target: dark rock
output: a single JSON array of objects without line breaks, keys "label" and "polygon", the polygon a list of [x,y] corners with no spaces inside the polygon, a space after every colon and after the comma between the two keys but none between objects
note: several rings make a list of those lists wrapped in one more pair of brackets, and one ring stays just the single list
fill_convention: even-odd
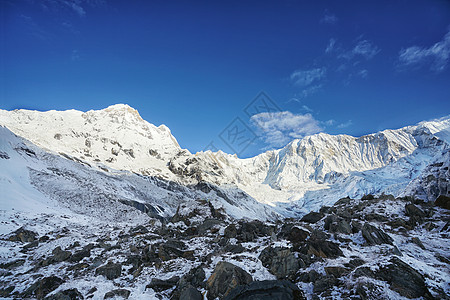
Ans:
[{"label": "dark rock", "polygon": [[237,229],[235,225],[233,224],[231,224],[227,226],[224,231],[224,237],[229,238],[236,238],[237,234]]},{"label": "dark rock", "polygon": [[325,240],[329,237],[325,233],[318,231],[314,231],[310,238],[306,241],[306,245],[300,250],[303,254],[308,255],[315,255],[316,257],[329,258],[336,258],[344,255],[338,244]]},{"label": "dark rock", "polygon": [[319,294],[327,290],[328,290],[334,286],[338,283],[338,280],[333,276],[321,276],[316,282],[315,280],[313,292]]},{"label": "dark rock", "polygon": [[0,288],[0,297],[7,297],[11,295],[15,288],[15,286],[11,286],[4,288]]},{"label": "dark rock", "polygon": [[203,300],[203,296],[197,289],[190,285],[189,285],[183,289],[180,293],[180,295],[179,299],[184,300]]},{"label": "dark rock", "polygon": [[33,232],[34,231],[27,230],[22,227],[12,233],[7,240],[16,242],[16,241],[25,243],[29,243],[37,240],[37,233]]},{"label": "dark rock", "polygon": [[419,208],[416,205],[412,204],[407,204],[405,207],[406,215],[412,217],[416,216],[420,218],[421,218],[425,217],[425,213]]},{"label": "dark rock", "polygon": [[149,230],[145,227],[142,225],[140,225],[135,227],[131,229],[130,228],[130,233],[133,235],[139,235],[149,233]]},{"label": "dark rock", "polygon": [[232,290],[227,296],[222,299],[226,300],[301,300],[306,299],[303,294],[296,285],[286,280],[266,280],[264,281],[256,281],[244,286],[239,286]]},{"label": "dark rock", "polygon": [[223,248],[223,251],[226,252],[230,252],[235,254],[244,252],[245,250],[245,249],[241,244],[231,245],[233,244],[229,244]]},{"label": "dark rock", "polygon": [[329,231],[333,233],[337,233],[350,234],[352,233],[352,228],[349,223],[349,222],[342,218],[338,217],[334,215],[330,215],[325,219],[324,224],[324,229]]},{"label": "dark rock", "polygon": [[122,266],[121,264],[117,263],[109,263],[107,264],[102,266],[96,269],[95,274],[96,275],[102,275],[106,277],[107,279],[112,280],[121,276]]},{"label": "dark rock", "polygon": [[69,289],[61,291],[58,292],[45,298],[47,300],[80,300],[84,299],[82,295],[76,288],[71,288],[73,289]]},{"label": "dark rock", "polygon": [[38,280],[32,285],[27,289],[25,291],[23,294],[24,298],[25,297],[35,296],[38,299],[43,299],[46,295],[59,287],[65,281],[60,278],[55,276],[50,276]]},{"label": "dark rock", "polygon": [[104,295],[104,299],[112,298],[117,297],[121,297],[126,299],[130,296],[131,292],[129,290],[123,289],[116,289],[109,292],[108,292]]},{"label": "dark rock", "polygon": [[286,248],[279,247],[273,248],[269,246],[262,251],[259,257],[264,267],[268,268],[271,273],[275,275],[278,279],[293,278],[299,269],[300,265],[299,259],[295,255],[290,249]]},{"label": "dark rock", "polygon": [[155,292],[159,292],[172,288],[177,285],[178,282],[180,278],[178,276],[174,276],[174,277],[164,280],[153,278],[151,282],[146,287],[146,288],[150,288],[154,290]]},{"label": "dark rock", "polygon": [[72,254],[70,251],[63,251],[60,246],[57,246],[52,252],[53,256],[52,259],[56,262],[61,262],[66,260],[70,258]]},{"label": "dark rock", "polygon": [[434,203],[434,205],[445,209],[450,210],[450,197],[445,195],[442,195],[438,196]]},{"label": "dark rock", "polygon": [[69,260],[72,262],[80,262],[83,258],[88,257],[91,255],[90,250],[89,248],[83,248],[83,249],[76,252],[72,255],[71,256]]},{"label": "dark rock", "polygon": [[425,250],[425,247],[419,238],[415,237],[414,236],[411,240],[412,242],[424,250]]},{"label": "dark rock", "polygon": [[371,200],[375,199],[374,195],[370,194],[366,194],[368,195],[364,195],[361,199],[362,200]]},{"label": "dark rock", "polygon": [[206,285],[208,292],[208,299],[214,299],[217,297],[221,298],[229,294],[231,290],[232,290],[239,285],[245,285],[252,282],[252,277],[246,272],[242,269],[230,263],[221,261],[216,266],[213,273],[207,281]]},{"label": "dark rock", "polygon": [[398,258],[397,257],[393,257],[388,265],[381,267],[379,271],[376,274],[377,278],[388,282],[391,289],[397,292],[401,295],[410,299],[415,298],[423,297],[426,299],[433,299],[427,288],[425,282],[424,277],[418,272],[413,268]]},{"label": "dark rock", "polygon": [[335,278],[339,278],[349,273],[349,270],[343,267],[336,266],[332,266],[330,267],[324,267],[325,273],[328,275],[334,276]]},{"label": "dark rock", "polygon": [[318,272],[314,270],[310,270],[309,272],[305,272],[301,274],[300,275],[298,278],[301,282],[314,282],[319,279],[318,278],[322,276],[322,275],[318,273]]},{"label": "dark rock", "polygon": [[344,264],[344,266],[351,269],[355,269],[355,268],[360,266],[366,263],[365,262],[363,259],[357,258],[352,258],[348,263]]},{"label": "dark rock", "polygon": [[176,258],[183,257],[184,253],[181,249],[185,249],[187,247],[186,246],[183,242],[174,240],[170,240],[165,243],[160,244],[158,248],[158,257],[163,261],[167,261]]},{"label": "dark rock", "polygon": [[297,244],[305,241],[309,236],[309,232],[306,231],[295,226],[293,226],[289,233],[287,235],[287,239],[294,244]]},{"label": "dark rock", "polygon": [[393,245],[393,240],[390,236],[380,229],[377,228],[373,226],[366,222],[362,228],[362,235],[369,245],[371,245],[388,244]]},{"label": "dark rock", "polygon": [[217,219],[207,218],[202,223],[197,226],[198,233],[201,235],[203,235],[214,227],[218,226],[224,222],[222,221]]},{"label": "dark rock", "polygon": [[9,262],[3,263],[0,264],[0,269],[12,269],[20,266],[24,264],[25,263],[25,259],[17,259]]},{"label": "dark rock", "polygon": [[308,223],[312,223],[310,224],[316,223],[323,218],[324,215],[322,213],[314,212],[310,212],[302,217],[301,221]]}]

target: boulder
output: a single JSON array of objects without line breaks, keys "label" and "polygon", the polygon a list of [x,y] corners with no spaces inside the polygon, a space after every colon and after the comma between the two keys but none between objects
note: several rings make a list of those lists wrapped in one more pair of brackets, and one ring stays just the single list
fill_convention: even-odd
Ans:
[{"label": "boulder", "polygon": [[48,294],[56,289],[63,283],[64,283],[64,280],[56,276],[50,276],[38,280],[27,289],[25,291],[22,295],[26,298],[33,296],[37,298],[38,299],[42,299]]},{"label": "boulder", "polygon": [[316,223],[323,218],[324,215],[322,213],[314,212],[310,212],[302,217],[301,221],[308,223],[312,223],[310,224]]},{"label": "boulder", "polygon": [[330,289],[334,286],[337,285],[338,281],[334,276],[326,275],[328,276],[321,276],[319,279],[315,281],[314,285],[313,292],[319,294],[325,291]]},{"label": "boulder", "polygon": [[256,281],[244,286],[239,286],[232,290],[223,300],[301,300],[306,299],[303,294],[296,285],[286,280],[266,280],[264,281]]},{"label": "boulder", "polygon": [[224,231],[224,237],[227,238],[236,238],[237,234],[237,229],[235,225],[233,224],[231,224],[227,226]]},{"label": "boulder", "polygon": [[53,256],[52,259],[56,262],[61,262],[67,260],[71,257],[72,253],[70,251],[66,251],[62,250],[60,246],[57,246],[52,252]]},{"label": "boulder", "polygon": [[368,223],[365,223],[362,228],[362,235],[366,241],[369,245],[373,245],[388,244],[393,245],[393,240],[390,236],[380,229],[377,228],[373,226]]},{"label": "boulder", "polygon": [[203,296],[197,289],[190,285],[188,285],[188,286],[181,290],[179,299],[184,300],[203,300]]},{"label": "boulder", "polygon": [[415,298],[423,297],[426,299],[433,299],[433,298],[427,288],[424,277],[418,272],[413,268],[403,261],[396,257],[393,257],[388,265],[381,267],[376,274],[378,280],[379,279],[388,282],[391,289],[395,291],[401,295],[410,299]]},{"label": "boulder", "polygon": [[146,288],[150,288],[154,290],[156,292],[160,292],[171,288],[175,286],[178,282],[180,278],[177,275],[166,280],[156,279],[157,278],[152,279],[151,283],[146,286]]},{"label": "boulder", "polygon": [[303,254],[308,255],[315,255],[316,257],[329,258],[336,258],[344,255],[338,244],[327,240],[328,236],[327,234],[319,231],[313,231],[310,238],[306,241],[306,245],[300,250]]},{"label": "boulder", "polygon": [[259,257],[264,267],[268,268],[271,273],[275,275],[278,279],[293,278],[299,269],[301,265],[299,260],[291,250],[287,248],[277,247],[273,248],[269,246],[262,251]]},{"label": "boulder", "polygon": [[106,277],[107,279],[112,280],[121,276],[122,266],[121,264],[117,263],[108,263],[108,264],[101,266],[95,270],[95,275],[102,275]]},{"label": "boulder", "polygon": [[450,197],[445,195],[442,195],[438,196],[434,203],[434,205],[445,209],[450,210]]},{"label": "boulder", "polygon": [[37,240],[37,233],[33,232],[34,231],[27,230],[22,227],[21,227],[10,235],[8,239],[10,241],[26,243],[30,243]]},{"label": "boulder", "polygon": [[58,292],[45,298],[47,300],[83,300],[84,298],[80,292],[75,288],[71,288],[73,289],[69,289],[61,291]]},{"label": "boulder", "polygon": [[299,228],[295,226],[293,226],[289,232],[286,237],[288,240],[294,244],[297,244],[305,241],[309,236],[309,232]]},{"label": "boulder", "polygon": [[123,289],[116,289],[109,292],[108,292],[104,295],[104,299],[120,297],[126,299],[128,299],[131,293],[129,290]]},{"label": "boulder", "polygon": [[206,287],[208,291],[208,299],[214,299],[217,297],[221,298],[229,294],[233,289],[239,285],[244,285],[248,284],[252,282],[252,278],[250,274],[249,274],[239,267],[227,262],[221,261],[216,266],[212,274],[208,280],[207,279]]}]

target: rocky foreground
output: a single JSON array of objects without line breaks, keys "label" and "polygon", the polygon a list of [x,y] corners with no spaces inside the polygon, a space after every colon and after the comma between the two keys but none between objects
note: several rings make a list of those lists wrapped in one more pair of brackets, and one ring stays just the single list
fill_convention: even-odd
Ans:
[{"label": "rocky foreground", "polygon": [[[144,224],[130,226],[117,224],[56,222],[53,215],[43,216],[29,221],[24,227],[1,237],[0,243],[5,259],[0,260],[0,296],[12,298],[63,299],[196,299],[372,299],[449,299],[450,225],[450,198],[442,196],[432,203],[407,198],[395,199],[391,196],[382,196],[378,198],[368,195],[359,200],[345,198],[338,201],[331,207],[322,207],[319,212],[311,212],[300,220],[286,219],[271,223],[233,219],[207,201],[198,200],[196,206],[181,206],[171,219],[149,219]],[[37,233],[33,228],[40,228]]]}]

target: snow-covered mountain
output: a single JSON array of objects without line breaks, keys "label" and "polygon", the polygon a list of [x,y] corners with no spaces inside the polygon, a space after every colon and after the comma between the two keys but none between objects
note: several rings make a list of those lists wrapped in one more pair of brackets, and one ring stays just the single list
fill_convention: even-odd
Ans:
[{"label": "snow-covered mountain", "polygon": [[[449,163],[450,117],[421,123],[395,130],[386,130],[360,137],[341,135],[318,134],[292,141],[282,149],[266,152],[252,158],[244,159],[220,151],[215,153],[209,151],[192,154],[187,150],[180,147],[168,128],[163,125],[157,127],[143,120],[137,111],[127,105],[117,104],[102,110],[83,112],[73,110],[40,112],[25,110],[5,111],[0,109],[0,124],[43,149],[76,161],[95,171],[99,178],[113,174],[125,182],[123,178],[130,178],[130,172],[142,181],[155,180],[178,186],[182,189],[193,189],[204,193],[203,197],[214,199],[218,205],[231,211],[236,210],[234,215],[239,216],[245,211],[254,211],[250,216],[267,218],[275,212],[288,216],[302,214],[333,203],[344,196],[359,197],[365,194],[392,194],[396,196],[415,195],[426,200],[433,200],[440,194],[448,194],[450,190],[448,167]],[[140,182],[133,184],[134,189],[152,194],[154,188]],[[149,203],[158,197],[144,195],[134,196],[134,200]],[[34,171],[29,171],[37,188],[42,186]],[[103,179],[102,187],[108,186],[108,179]],[[438,180],[430,180],[431,176],[438,176]],[[173,203],[169,206],[173,210],[177,205]],[[90,171],[84,171],[87,179]],[[55,183],[49,190],[59,186]]]}]

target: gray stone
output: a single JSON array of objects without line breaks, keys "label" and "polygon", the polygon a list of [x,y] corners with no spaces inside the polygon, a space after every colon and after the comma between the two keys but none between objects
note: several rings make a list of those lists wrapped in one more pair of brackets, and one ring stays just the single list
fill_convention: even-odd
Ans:
[{"label": "gray stone", "polygon": [[393,240],[390,236],[380,229],[377,228],[373,226],[368,223],[365,223],[362,228],[362,235],[369,245],[373,245],[388,244],[393,245]]},{"label": "gray stone", "polygon": [[232,290],[239,285],[245,285],[252,282],[252,278],[249,274],[239,267],[234,265],[230,263],[221,261],[216,266],[213,273],[207,281],[206,285],[208,292],[208,299],[214,299],[217,297],[221,298],[227,295]]},{"label": "gray stone", "polygon": [[121,297],[125,299],[128,299],[131,293],[129,290],[123,289],[116,289],[109,292],[108,292],[104,295],[104,299],[119,297]]},{"label": "gray stone", "polygon": [[275,275],[278,279],[293,278],[299,269],[300,265],[299,259],[297,259],[295,255],[290,249],[286,248],[279,247],[273,248],[269,246],[262,251],[259,257],[264,267],[268,268],[271,273]]},{"label": "gray stone", "polygon": [[286,280],[267,280],[265,281],[256,281],[244,286],[239,286],[232,290],[223,300],[301,300],[306,299],[303,294],[296,285]]},{"label": "gray stone", "polygon": [[109,263],[107,264],[102,266],[96,269],[95,274],[96,275],[102,275],[106,277],[107,279],[112,280],[121,276],[122,266],[121,264],[117,263]]}]

